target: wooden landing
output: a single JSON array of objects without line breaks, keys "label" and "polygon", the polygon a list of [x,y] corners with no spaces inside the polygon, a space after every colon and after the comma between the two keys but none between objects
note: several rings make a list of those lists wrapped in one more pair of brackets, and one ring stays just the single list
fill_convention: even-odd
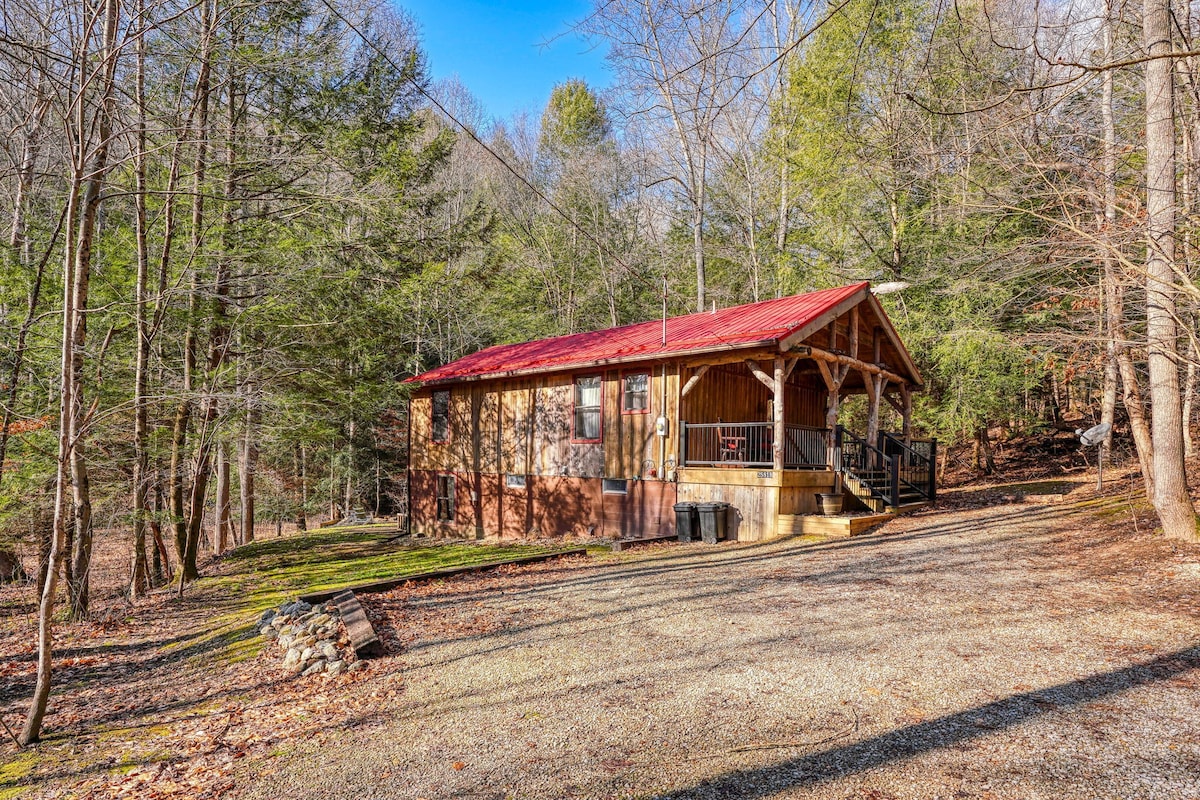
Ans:
[{"label": "wooden landing", "polygon": [[894,513],[847,516],[787,515],[779,515],[775,532],[777,536],[802,535],[816,535],[832,537],[848,537],[858,535],[894,518]]}]

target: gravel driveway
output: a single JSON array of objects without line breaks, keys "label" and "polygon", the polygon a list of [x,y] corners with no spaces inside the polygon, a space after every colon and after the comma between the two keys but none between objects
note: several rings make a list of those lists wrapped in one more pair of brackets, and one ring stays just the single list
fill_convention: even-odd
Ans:
[{"label": "gravel driveway", "polygon": [[379,683],[403,679],[404,691],[349,729],[287,751],[238,780],[240,798],[626,798],[1200,798],[1200,638],[1194,601],[1200,599],[1200,553],[1142,537],[1153,558],[1142,565],[1121,538],[1095,530],[1094,518],[1067,506],[1013,505],[909,516],[865,537],[809,545],[795,540],[758,545],[672,546],[457,579],[367,599],[400,653],[373,666]]}]

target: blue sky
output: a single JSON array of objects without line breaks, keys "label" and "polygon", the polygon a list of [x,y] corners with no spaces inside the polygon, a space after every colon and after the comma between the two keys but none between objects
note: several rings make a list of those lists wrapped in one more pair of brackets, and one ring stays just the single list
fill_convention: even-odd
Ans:
[{"label": "blue sky", "polygon": [[[571,24],[589,13],[592,4],[586,0],[524,0],[504,3],[475,0],[396,0],[416,20],[434,81],[456,75],[494,118],[505,118],[522,109],[537,117],[543,109],[555,84],[570,78],[582,78],[597,90],[606,88],[611,80],[600,49],[590,49],[588,43],[567,32]],[[553,38],[548,47],[540,46]]]}]

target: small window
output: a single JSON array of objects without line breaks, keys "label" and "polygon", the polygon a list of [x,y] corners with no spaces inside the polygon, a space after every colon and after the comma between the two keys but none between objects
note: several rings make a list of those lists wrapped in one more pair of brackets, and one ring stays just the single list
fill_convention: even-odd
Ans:
[{"label": "small window", "polygon": [[625,479],[603,479],[602,484],[602,492],[605,494],[619,494],[623,495],[628,494],[628,481]]},{"label": "small window", "polygon": [[508,488],[519,489],[524,489],[527,485],[527,477],[522,474],[507,474],[506,479],[506,485]]},{"label": "small window", "polygon": [[649,409],[649,374],[644,372],[625,374],[622,379],[622,412],[627,413],[647,413]]},{"label": "small window", "polygon": [[588,376],[576,378],[574,396],[573,440],[579,441],[598,442],[601,438],[601,376]]},{"label": "small window", "polygon": [[449,438],[450,421],[449,417],[450,403],[450,393],[447,389],[432,392],[432,440],[436,442],[446,442]]},{"label": "small window", "polygon": [[437,499],[437,519],[440,521],[453,522],[455,513],[455,477],[450,475],[438,475],[436,479]]}]

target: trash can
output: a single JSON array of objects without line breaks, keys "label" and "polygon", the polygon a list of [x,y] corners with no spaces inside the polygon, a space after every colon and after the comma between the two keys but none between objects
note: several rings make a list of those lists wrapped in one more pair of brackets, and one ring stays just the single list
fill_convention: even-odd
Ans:
[{"label": "trash can", "polygon": [[692,503],[678,503],[673,506],[675,514],[677,537],[679,542],[689,543],[699,538],[696,505]]},{"label": "trash can", "polygon": [[726,538],[727,532],[727,514],[728,504],[723,502],[697,504],[697,508],[700,524],[701,537],[704,543],[713,544]]}]

